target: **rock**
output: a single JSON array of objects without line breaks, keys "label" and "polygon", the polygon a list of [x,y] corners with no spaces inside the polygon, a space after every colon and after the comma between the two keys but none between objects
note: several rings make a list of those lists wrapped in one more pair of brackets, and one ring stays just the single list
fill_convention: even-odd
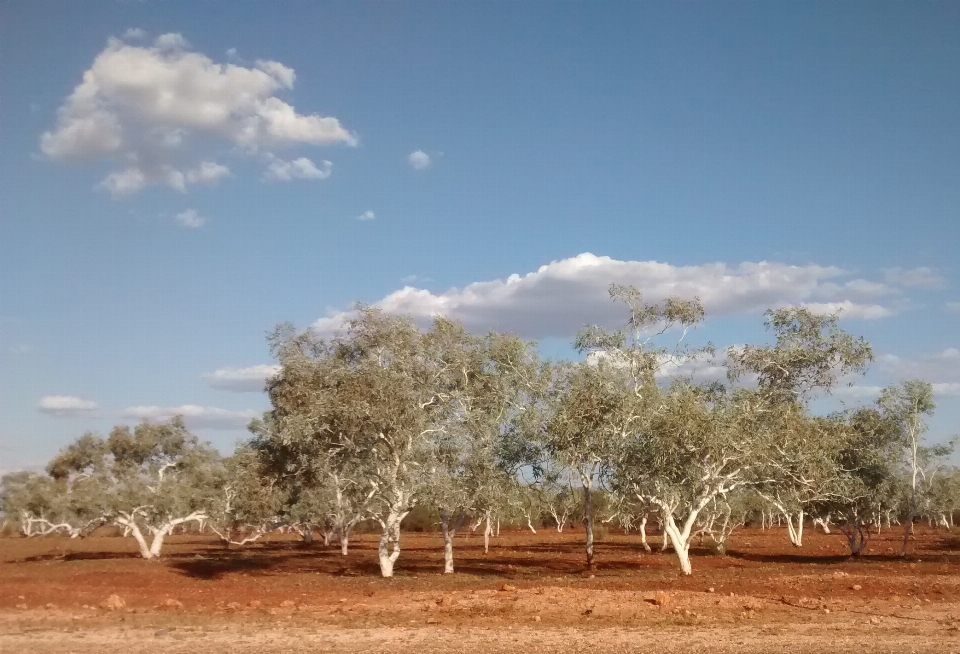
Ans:
[{"label": "rock", "polygon": [[25,603],[19,603],[14,607],[20,610],[26,610],[29,606]]},{"label": "rock", "polygon": [[536,622],[540,622],[541,620],[541,616],[537,615],[533,617],[533,620]]},{"label": "rock", "polygon": [[452,606],[453,602],[452,598],[448,596],[442,596],[436,600],[436,604],[441,607]]},{"label": "rock", "polygon": [[259,600],[252,600],[246,605],[250,608],[256,609],[261,607],[263,603]]},{"label": "rock", "polygon": [[280,603],[280,607],[283,608],[291,608],[295,606],[295,602],[291,600],[285,600]]},{"label": "rock", "polygon": [[851,586],[851,589],[855,591],[859,591],[862,590],[862,586],[858,584],[855,584]]},{"label": "rock", "polygon": [[850,575],[849,574],[842,571],[837,571],[833,573],[833,577],[838,579],[841,578],[847,577]]},{"label": "rock", "polygon": [[518,589],[514,586],[506,583],[501,586],[500,591],[503,592],[508,592],[515,591]]},{"label": "rock", "polygon": [[107,599],[100,603],[100,608],[107,610],[118,610],[124,608],[126,605],[124,600],[118,594],[112,594]]},{"label": "rock", "polygon": [[665,608],[669,606],[673,601],[673,597],[671,594],[664,591],[657,591],[654,596],[654,602],[658,607]]},{"label": "rock", "polygon": [[877,617],[875,616],[870,618],[870,623],[875,625],[880,624],[880,619]]},{"label": "rock", "polygon": [[227,603],[226,608],[233,611],[240,610],[242,607],[240,603],[234,601],[234,602]]},{"label": "rock", "polygon": [[588,616],[592,614],[593,613],[593,609],[592,608],[588,608],[583,611],[583,615]]},{"label": "rock", "polygon": [[157,637],[161,637],[167,635],[170,631],[169,629],[165,628],[159,630],[155,632],[154,636]]},{"label": "rock", "polygon": [[183,609],[183,603],[173,598],[169,598],[164,601],[163,606],[167,608],[178,609]]},{"label": "rock", "polygon": [[715,592],[715,588],[713,587],[709,587],[707,591],[709,593],[713,593]]},{"label": "rock", "polygon": [[58,608],[56,604],[52,603],[46,603],[45,608],[49,610],[54,610]]},{"label": "rock", "polygon": [[427,625],[428,624],[436,624],[438,623],[438,619],[434,617],[431,617],[426,620]]}]

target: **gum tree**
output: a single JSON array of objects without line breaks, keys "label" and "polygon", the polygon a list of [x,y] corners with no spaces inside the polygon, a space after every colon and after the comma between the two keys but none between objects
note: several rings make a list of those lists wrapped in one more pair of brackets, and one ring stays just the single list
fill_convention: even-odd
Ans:
[{"label": "gum tree", "polygon": [[369,515],[380,523],[382,529],[378,555],[382,576],[391,577],[400,552],[400,524],[407,514],[422,500],[434,461],[433,435],[444,429],[449,411],[446,371],[437,346],[440,330],[420,331],[410,320],[360,306],[356,317],[346,322],[343,330],[328,341],[311,332],[296,335],[289,327],[277,331],[273,343],[282,370],[268,385],[277,439],[296,460],[322,455],[340,470],[352,469],[360,486],[370,489]]},{"label": "gum tree", "polygon": [[131,429],[126,426],[115,427],[106,439],[87,434],[66,447],[48,464],[47,471],[52,478],[69,486],[87,485],[85,500],[81,508],[89,514],[99,514],[99,518],[122,528],[136,540],[142,557],[149,560],[159,557],[165,538],[176,528],[189,522],[201,522],[209,517],[212,498],[222,477],[220,454],[188,432],[180,416],[163,423],[144,422]]}]

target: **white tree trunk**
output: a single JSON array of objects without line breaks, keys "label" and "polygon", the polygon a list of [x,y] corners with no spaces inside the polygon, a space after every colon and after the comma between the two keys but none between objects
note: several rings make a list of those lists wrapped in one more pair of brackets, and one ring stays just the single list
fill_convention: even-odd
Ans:
[{"label": "white tree trunk", "polygon": [[641,537],[641,542],[643,547],[646,552],[651,552],[651,548],[647,541],[646,530],[647,517],[645,514],[639,525],[639,530]]},{"label": "white tree trunk", "polygon": [[491,515],[491,511],[487,510],[485,514],[484,547],[484,552],[485,554],[489,553],[489,542],[492,532]]},{"label": "white tree trunk", "polygon": [[349,540],[349,530],[344,530],[340,535],[341,556],[348,556]]},{"label": "white tree trunk", "polygon": [[380,520],[383,530],[379,544],[378,555],[382,578],[388,578],[393,577],[394,565],[400,554],[400,523],[407,513],[391,510],[387,515],[385,520]]},{"label": "white tree trunk", "polygon": [[665,537],[669,537],[678,558],[682,572],[687,575],[692,574],[692,568],[689,557],[689,553],[690,539],[688,530],[681,531],[676,524],[672,515],[666,515],[664,522],[664,531]]}]

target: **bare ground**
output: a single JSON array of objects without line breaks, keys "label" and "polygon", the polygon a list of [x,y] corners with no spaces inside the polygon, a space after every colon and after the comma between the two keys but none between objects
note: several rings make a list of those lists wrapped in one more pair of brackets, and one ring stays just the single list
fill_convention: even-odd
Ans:
[{"label": "bare ground", "polygon": [[[849,560],[842,536],[807,533],[802,550],[791,547],[783,530],[748,530],[733,535],[727,557],[694,551],[694,576],[682,577],[671,554],[643,554],[636,536],[613,535],[598,545],[598,570],[584,571],[581,550],[582,531],[505,532],[484,556],[479,537],[456,538],[457,575],[442,575],[442,543],[438,534],[405,534],[396,578],[387,581],[377,576],[375,535],[360,536],[345,559],[336,547],[306,546],[288,537],[276,537],[248,548],[224,550],[214,539],[194,536],[173,537],[159,562],[138,560],[132,540],[113,537],[0,539],[0,652],[98,652],[120,646],[124,652],[196,652],[211,648],[236,652],[457,652],[461,651],[514,652],[536,648],[537,654],[557,652],[821,652],[853,648],[881,652],[960,652],[960,540],[943,531],[921,531],[907,560],[892,555],[899,534],[888,531],[873,539],[867,556]],[[121,597],[125,606],[111,610],[100,607],[111,594]]]}]

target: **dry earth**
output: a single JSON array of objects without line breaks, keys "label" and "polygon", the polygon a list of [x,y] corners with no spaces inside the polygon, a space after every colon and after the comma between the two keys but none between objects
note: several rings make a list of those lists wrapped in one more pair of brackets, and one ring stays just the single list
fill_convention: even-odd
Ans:
[{"label": "dry earth", "polygon": [[581,531],[505,532],[484,556],[479,536],[456,538],[457,575],[442,575],[441,539],[435,534],[405,534],[396,579],[377,577],[375,535],[360,536],[345,559],[337,548],[303,544],[282,535],[243,549],[224,550],[214,539],[194,536],[173,537],[159,562],[138,560],[132,540],[106,536],[75,540],[0,538],[0,652],[98,652],[122,646],[124,652],[197,652],[212,649],[234,652],[487,652],[649,652],[812,652],[868,649],[873,652],[960,652],[960,540],[943,531],[921,531],[907,561],[892,555],[898,534],[888,531],[873,539],[868,555],[856,561],[845,556],[842,536],[809,532],[802,549],[791,548],[783,530],[747,530],[734,534],[727,557],[694,551],[694,576],[682,577],[671,554],[643,554],[635,536],[612,535],[598,545],[598,570],[584,571],[580,549]]}]

